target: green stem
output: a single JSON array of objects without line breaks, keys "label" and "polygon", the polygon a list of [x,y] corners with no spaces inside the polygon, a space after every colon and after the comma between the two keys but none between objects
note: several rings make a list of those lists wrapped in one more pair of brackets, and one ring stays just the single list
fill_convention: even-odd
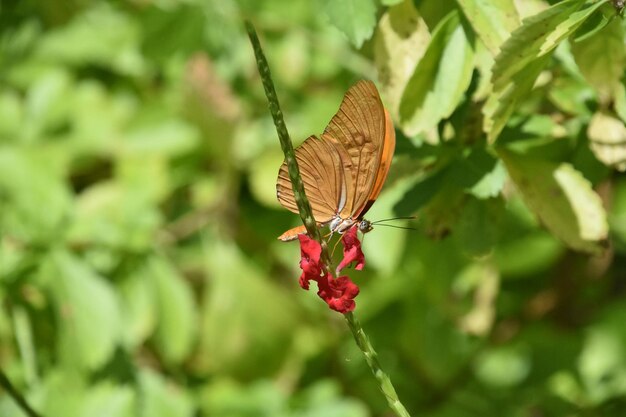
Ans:
[{"label": "green stem", "polygon": [[410,415],[399,399],[394,387],[389,376],[383,370],[378,360],[378,356],[360,323],[352,312],[344,314],[345,318],[357,344],[363,353],[367,363],[379,384],[379,387],[386,399],[389,406],[395,413],[399,417],[410,417]]},{"label": "green stem", "polygon": [[[322,244],[322,258],[328,270],[330,270],[330,258],[326,244],[322,238],[312,213],[310,205],[306,196],[292,144],[282,114],[271,76],[269,66],[265,57],[256,32],[252,24],[246,20],[245,25],[256,57],[257,65],[264,87],[269,106],[271,112],[288,168],[288,171],[300,215],[309,235]],[[368,364],[379,384],[380,389],[385,396],[390,407],[398,417],[410,417],[397,395],[389,377],[382,369],[378,361],[377,354],[360,324],[351,312],[344,315],[357,344],[363,353]]]},{"label": "green stem", "polygon": [[0,386],[5,389],[7,393],[11,396],[20,408],[30,417],[41,417],[28,403],[21,393],[15,388],[4,372],[0,369]]},{"label": "green stem", "polygon": [[245,24],[256,58],[258,70],[261,77],[267,99],[269,103],[269,107],[277,132],[281,147],[285,156],[285,160],[287,167],[299,213],[309,235],[321,244],[322,248],[322,258],[328,270],[330,270],[331,259],[328,253],[326,242],[323,240],[314,217],[307,197],[304,188],[292,143],[285,123],[271,76],[270,70],[255,29],[251,23],[246,20]]}]

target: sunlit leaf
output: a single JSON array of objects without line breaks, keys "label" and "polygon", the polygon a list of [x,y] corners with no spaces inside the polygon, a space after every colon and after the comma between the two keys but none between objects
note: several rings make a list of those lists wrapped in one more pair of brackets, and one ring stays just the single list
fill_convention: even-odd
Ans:
[{"label": "sunlit leaf", "polygon": [[189,286],[173,267],[163,259],[155,258],[150,261],[143,272],[150,278],[154,286],[158,309],[158,315],[155,338],[161,353],[168,362],[181,362],[189,353],[195,340],[198,325],[193,295]]},{"label": "sunlit leaf", "polygon": [[498,195],[502,189],[506,178],[506,172],[500,162],[492,155],[488,153],[482,148],[475,148],[465,156],[457,158],[452,164],[450,172],[447,178],[447,183],[453,183],[470,193],[476,197],[483,199],[494,197]]},{"label": "sunlit leaf", "polygon": [[416,68],[403,93],[399,109],[401,126],[407,135],[414,135],[426,129],[434,126],[442,119],[450,116],[453,111],[463,97],[471,78],[473,63],[473,51],[461,24],[457,13],[453,12],[440,22],[434,32],[429,46]]},{"label": "sunlit leaf", "polygon": [[270,207],[280,207],[276,195],[275,187],[269,185],[275,184],[278,171],[278,167],[280,167],[284,159],[284,154],[278,149],[274,149],[273,152],[266,152],[257,157],[249,166],[249,181],[252,192],[258,201]]},{"label": "sunlit leaf", "polygon": [[62,180],[62,174],[58,166],[59,161],[51,154],[41,155],[36,152],[18,148],[5,147],[0,149],[0,228],[4,234],[19,240],[30,241],[46,241],[52,238],[62,236],[64,231],[63,225],[71,209],[71,196],[66,184]]},{"label": "sunlit leaf", "polygon": [[521,101],[532,89],[536,79],[548,61],[548,57],[544,56],[531,62],[525,67],[510,78],[507,84],[498,89],[494,89],[487,99],[483,107],[484,119],[483,126],[488,138],[489,142],[494,142]]},{"label": "sunlit leaf", "polygon": [[76,66],[94,64],[109,68],[124,74],[139,76],[146,68],[146,64],[139,50],[139,32],[136,23],[127,15],[105,3],[101,3],[96,7],[89,9],[84,14],[67,25],[47,34],[37,46],[36,55],[45,59]]},{"label": "sunlit leaf", "polygon": [[594,12],[606,1],[603,0],[580,10],[585,0],[566,0],[556,4],[536,15],[525,19],[520,27],[516,29],[501,47],[501,52],[496,58],[496,62],[493,69],[492,81],[495,89],[500,90],[517,73],[527,66],[530,62],[548,54],[564,39],[570,35]]},{"label": "sunlit leaf", "polygon": [[197,146],[200,138],[198,130],[194,127],[180,120],[175,119],[163,121],[159,123],[151,123],[147,125],[139,126],[130,132],[124,142],[120,144],[120,151],[124,154],[132,155],[161,154],[171,156],[175,156],[187,152]]},{"label": "sunlit leaf", "polygon": [[597,112],[592,118],[589,124],[587,132],[590,142],[591,149],[597,158],[606,165],[614,167],[620,171],[626,171],[626,127],[623,121],[607,113]]},{"label": "sunlit leaf", "polygon": [[529,373],[531,365],[529,354],[520,348],[510,347],[502,347],[488,350],[482,354],[477,362],[475,370],[479,379],[483,382],[492,386],[514,386],[520,384]]},{"label": "sunlit leaf", "polygon": [[567,0],[556,4],[538,14],[524,20],[519,28],[515,30],[507,40],[502,44],[493,69],[492,79],[493,93],[489,97],[484,109],[485,119],[484,128],[488,135],[489,141],[494,142],[508,120],[519,101],[530,91],[535,80],[547,62],[549,55],[559,44],[563,40],[569,36],[606,1],[602,0],[588,7],[582,8],[584,0]]},{"label": "sunlit leaf", "polygon": [[14,141],[19,137],[19,132],[23,123],[24,111],[22,107],[22,99],[14,91],[8,91],[6,92],[0,92],[0,143]]},{"label": "sunlit leaf", "polygon": [[155,278],[152,275],[146,272],[146,268],[139,268],[123,279],[119,286],[120,298],[122,302],[121,308],[123,340],[127,348],[134,349],[146,340],[153,332],[157,324],[158,315],[157,308],[157,298],[155,292],[155,287],[151,281]]},{"label": "sunlit leaf", "polygon": [[394,118],[397,118],[403,91],[419,60],[423,56],[430,40],[428,29],[411,0],[405,0],[399,4],[388,9],[386,13],[381,17],[376,33],[374,55],[379,77],[386,106]]},{"label": "sunlit leaf", "polygon": [[321,0],[323,5],[323,9],[333,25],[343,32],[354,45],[358,48],[368,39],[372,36],[376,22],[376,6],[374,0],[347,0],[343,1]]},{"label": "sunlit leaf", "polygon": [[192,417],[194,414],[194,406],[192,400],[186,391],[170,382],[165,380],[163,377],[151,370],[140,370],[139,377],[139,390],[141,397],[139,404],[139,411],[136,415],[140,417]]},{"label": "sunlit leaf", "polygon": [[71,107],[72,77],[69,72],[63,69],[52,69],[41,74],[36,79],[29,89],[24,104],[24,117],[27,117],[30,123],[24,126],[19,133],[19,137],[27,141],[38,140],[51,130],[54,130],[64,123],[69,114]]},{"label": "sunlit leaf", "polygon": [[92,387],[84,398],[84,403],[81,409],[81,417],[108,417],[112,416],[121,417],[135,417],[136,403],[135,393],[130,385],[118,385],[112,384],[103,384]]},{"label": "sunlit leaf", "polygon": [[605,210],[599,197],[593,190],[590,183],[577,171],[570,165],[565,163],[560,164],[503,150],[498,151],[503,160],[511,177],[526,203],[548,229],[556,236],[561,239],[571,248],[587,252],[598,252],[607,237],[608,229]]},{"label": "sunlit leaf", "polygon": [[49,264],[41,272],[54,299],[60,324],[59,345],[60,353],[66,364],[81,368],[96,369],[108,361],[120,340],[121,328],[119,301],[111,285],[92,270],[78,258],[65,251],[58,251],[50,256]]},{"label": "sunlit leaf", "polygon": [[591,327],[587,333],[584,346],[579,358],[578,368],[582,379],[583,385],[592,403],[599,404],[610,398],[626,395],[626,356],[622,347],[626,341],[626,332],[621,324],[626,317],[626,310],[621,306],[617,308],[609,309],[604,320]]},{"label": "sunlit leaf", "polygon": [[125,187],[116,182],[110,181],[101,181],[83,192],[78,199],[75,207],[76,215],[69,233],[71,241],[97,243],[112,247],[142,249],[150,246],[153,242],[155,231],[161,220],[159,213],[150,201],[149,190],[147,195],[143,187]]},{"label": "sunlit leaf", "polygon": [[470,22],[481,39],[494,56],[498,54],[500,45],[508,38],[510,34],[519,24],[519,20],[514,0],[457,0],[466,17]]},{"label": "sunlit leaf", "polygon": [[572,43],[572,53],[584,77],[594,88],[597,92],[599,101],[605,105],[615,98],[615,93],[621,84],[621,79],[626,68],[626,54],[624,46],[624,29],[618,17],[601,30],[585,40]]}]

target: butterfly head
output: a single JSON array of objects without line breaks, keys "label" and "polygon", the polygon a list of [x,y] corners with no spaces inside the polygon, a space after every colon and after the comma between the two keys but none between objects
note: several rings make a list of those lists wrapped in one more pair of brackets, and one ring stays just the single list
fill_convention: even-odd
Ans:
[{"label": "butterfly head", "polygon": [[363,219],[358,223],[358,228],[362,233],[366,233],[370,232],[373,228],[372,224],[369,220]]}]

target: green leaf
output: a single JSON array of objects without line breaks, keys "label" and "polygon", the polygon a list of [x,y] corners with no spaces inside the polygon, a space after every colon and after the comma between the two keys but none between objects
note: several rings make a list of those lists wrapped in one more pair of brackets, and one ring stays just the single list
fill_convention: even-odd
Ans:
[{"label": "green leaf", "polygon": [[120,314],[118,300],[114,291],[109,283],[93,271],[90,267],[70,253],[63,251],[57,251],[50,255],[49,261],[44,267],[41,274],[54,297],[60,325],[59,348],[65,363],[78,368],[97,369],[109,360],[120,339],[121,331]]},{"label": "green leaf", "polygon": [[269,207],[280,207],[276,195],[276,191],[274,187],[268,187],[268,184],[272,184],[276,181],[277,169],[282,163],[284,159],[284,154],[277,148],[265,152],[253,159],[249,165],[249,170],[248,179],[251,191],[257,201]]},{"label": "green leaf", "polygon": [[200,397],[200,407],[206,416],[223,416],[227,415],[238,416],[250,415],[284,417],[293,415],[289,412],[289,396],[270,381],[259,381],[245,385],[229,378],[219,378],[213,380],[202,388]]},{"label": "green leaf", "polygon": [[626,89],[623,83],[617,86],[614,92],[615,100],[614,105],[614,109],[617,114],[620,118],[620,119],[626,123]]},{"label": "green leaf", "polygon": [[71,194],[62,180],[62,171],[54,163],[58,163],[54,154],[48,153],[40,155],[35,151],[25,150],[18,148],[5,147],[0,149],[0,229],[3,235],[9,235],[16,239],[28,242],[46,242],[52,239],[57,239],[64,234],[63,224],[69,214],[71,206]]},{"label": "green leaf", "polygon": [[553,162],[539,159],[535,156],[520,155],[500,148],[499,153],[511,177],[529,208],[539,217],[546,228],[572,248],[578,250],[586,252],[599,252],[608,234],[606,214],[599,196],[593,190],[590,183],[577,171],[570,164]]},{"label": "green leaf", "polygon": [[444,185],[430,201],[423,211],[424,226],[426,235],[432,239],[442,239],[451,233],[459,219],[464,207],[467,196],[463,189],[451,183],[444,183]]},{"label": "green leaf", "polygon": [[132,417],[136,415],[136,402],[135,393],[130,386],[118,385],[111,383],[103,383],[89,389],[84,397],[84,401],[81,408],[81,417]]},{"label": "green leaf", "polygon": [[64,26],[50,32],[37,44],[36,56],[50,61],[77,66],[93,64],[112,69],[126,75],[138,76],[143,74],[146,69],[146,64],[139,50],[139,32],[136,23],[126,14],[105,3],[100,3],[95,7],[89,8],[81,15]]},{"label": "green leaf", "polygon": [[154,257],[149,262],[144,273],[149,274],[155,289],[158,308],[158,317],[155,338],[161,353],[168,362],[180,362],[191,352],[196,336],[196,330],[198,325],[192,291],[184,279],[165,259]]},{"label": "green leaf", "polygon": [[508,278],[520,277],[524,277],[546,271],[559,259],[562,257],[564,250],[563,245],[552,236],[545,231],[540,230],[533,233],[517,237],[511,241],[500,244],[495,248],[494,257],[498,269],[502,275]]},{"label": "green leaf", "polygon": [[90,154],[97,152],[108,152],[113,153],[118,150],[118,141],[110,140],[113,138],[122,137],[129,121],[135,117],[139,106],[137,97],[131,91],[109,91],[104,83],[91,79],[76,82],[73,88],[73,95],[70,109],[72,122],[71,143],[67,148],[79,155]]},{"label": "green leaf", "polygon": [[59,69],[53,68],[42,73],[36,80],[29,89],[24,105],[25,116],[30,122],[22,132],[20,136],[27,140],[40,140],[46,131],[53,130],[63,123],[69,115],[70,111],[70,99],[73,86],[72,76],[64,69]]},{"label": "green leaf", "polygon": [[19,133],[24,123],[24,110],[22,106],[22,99],[15,91],[2,91],[0,94],[0,143],[8,143],[14,141],[19,137]]},{"label": "green leaf", "polygon": [[483,199],[493,197],[499,194],[504,184],[506,173],[501,163],[492,155],[482,147],[473,149],[466,155],[458,158],[452,163],[450,172],[447,179],[447,183],[453,183],[477,197]]},{"label": "green leaf", "polygon": [[[246,258],[239,248],[232,244],[215,237],[206,240],[205,251],[202,255],[207,264],[207,273],[211,278],[210,285],[207,285],[204,300],[201,354],[202,362],[197,364],[214,371],[249,377],[259,372],[263,373],[276,368],[283,362],[285,354],[289,351],[294,330],[298,327],[298,311],[295,304],[296,300],[314,297],[316,293],[299,290],[297,283],[297,264],[298,260],[297,247],[293,254],[293,273],[288,275],[286,285],[297,292],[292,293],[267,278],[264,272]],[[319,308],[323,310],[327,306],[320,301]]]},{"label": "green leaf", "polygon": [[621,20],[616,18],[601,30],[589,38],[572,44],[572,53],[581,72],[585,78],[597,92],[600,104],[606,106],[615,99],[615,93],[621,85],[621,79],[626,68],[626,52],[624,46],[624,31]]},{"label": "green leaf", "polygon": [[626,356],[623,347],[626,342],[626,332],[623,325],[626,315],[626,310],[622,305],[607,310],[602,320],[598,320],[588,331],[578,362],[578,369],[585,389],[592,404],[600,404],[612,398],[622,398],[626,393]]},{"label": "green leaf", "polygon": [[120,186],[119,182],[107,181],[101,181],[81,193],[75,206],[76,216],[69,233],[72,242],[87,242],[117,248],[127,248],[133,250],[142,250],[153,245],[154,235],[161,220],[161,216],[151,201],[150,191],[151,187],[142,187],[138,185],[131,187]]},{"label": "green leaf", "polygon": [[199,131],[193,126],[181,120],[175,119],[171,119],[158,122],[152,120],[137,127],[130,131],[121,143],[120,141],[118,151],[126,155],[158,155],[177,156],[184,153],[189,152],[199,145],[200,139]]},{"label": "green leaf", "polygon": [[594,99],[594,92],[584,80],[580,80],[568,77],[560,77],[554,81],[548,93],[550,102],[554,105],[561,111],[568,114],[590,116],[590,112],[586,103]]},{"label": "green leaf", "polygon": [[50,368],[46,373],[38,395],[41,397],[40,404],[35,404],[37,409],[45,416],[85,417],[81,413],[81,409],[88,395],[86,386],[85,375],[63,366]]},{"label": "green leaf", "polygon": [[141,398],[138,417],[192,417],[194,414],[194,405],[189,395],[180,387],[176,386],[169,382],[164,380],[163,377],[151,370],[145,369],[140,371],[138,379]]},{"label": "green leaf", "polygon": [[507,39],[512,31],[519,26],[519,17],[513,0],[457,0],[466,17],[480,38],[495,57],[498,54],[500,45]]},{"label": "green leaf", "polygon": [[626,182],[623,178],[616,181],[613,193],[609,217],[610,227],[616,248],[616,250],[623,254],[626,250]]},{"label": "green leaf", "polygon": [[465,253],[473,257],[482,257],[487,255],[493,250],[498,234],[498,219],[501,215],[502,209],[502,205],[501,200],[494,199],[486,200],[479,200],[471,197],[464,205],[459,217],[455,233],[458,233],[458,238]]},{"label": "green leaf", "polygon": [[545,56],[532,61],[524,68],[512,76],[506,85],[492,91],[484,105],[483,110],[484,117],[483,126],[485,132],[490,143],[494,142],[506,124],[509,118],[518,106],[519,102],[531,91],[537,77],[543,69],[548,61],[549,56]]},{"label": "green leaf", "polygon": [[605,112],[597,112],[591,119],[587,131],[587,135],[590,142],[590,147],[596,157],[604,164],[615,168],[620,171],[626,171],[626,128],[623,121]]},{"label": "green leaf", "polygon": [[450,171],[444,168],[440,171],[433,174],[427,177],[418,179],[415,183],[394,206],[394,213],[399,216],[407,216],[412,214],[418,210],[423,208],[440,190],[444,185],[446,177]]},{"label": "green leaf", "polygon": [[375,39],[374,55],[375,63],[377,67],[379,80],[382,85],[382,92],[385,99],[385,104],[394,119],[398,118],[399,107],[403,92],[409,79],[413,73],[418,62],[426,50],[430,40],[430,35],[426,24],[415,7],[412,0],[405,0],[399,4],[388,9],[382,17],[379,22]]},{"label": "green leaf", "polygon": [[556,4],[536,15],[525,19],[520,27],[516,29],[501,47],[501,53],[497,56],[493,71],[492,81],[495,90],[499,90],[508,83],[511,78],[533,61],[550,53],[561,41],[569,36],[607,0],[600,1],[579,11],[585,0],[566,0]]},{"label": "green leaf", "polygon": [[400,105],[400,125],[406,134],[412,136],[436,125],[442,119],[450,116],[462,98],[470,83],[473,65],[473,51],[460,22],[458,13],[452,12],[446,18],[442,20],[434,31],[432,38],[427,50],[417,66],[403,93]]},{"label": "green leaf", "polygon": [[476,362],[475,371],[479,380],[484,383],[494,387],[507,387],[519,385],[528,375],[531,369],[531,355],[523,349],[517,348],[513,346],[507,346],[490,349],[482,353]]},{"label": "green leaf", "polygon": [[549,54],[563,40],[569,36],[607,0],[603,0],[579,11],[585,0],[567,0],[554,5],[534,16],[525,19],[520,27],[514,31],[501,47],[493,68],[492,79],[493,91],[485,104],[483,111],[485,117],[483,126],[489,141],[493,143],[502,130],[518,103],[532,88],[535,80],[548,61]]},{"label": "green leaf", "polygon": [[499,293],[500,281],[500,273],[494,264],[489,260],[484,261],[478,261],[468,264],[454,280],[453,288],[454,294],[458,297],[466,297],[473,295],[473,303],[472,307],[459,321],[459,327],[465,332],[477,336],[485,336],[492,329],[496,316],[496,301]]},{"label": "green leaf", "polygon": [[122,302],[122,310],[121,308],[122,322],[123,342],[128,349],[135,349],[148,339],[156,327],[158,311],[156,292],[152,283],[153,277],[148,272],[146,267],[139,267],[126,276],[119,285],[119,291]]},{"label": "green leaf", "polygon": [[376,22],[376,6],[374,0],[346,0],[342,1],[326,0],[322,0],[323,8],[331,23],[347,36],[350,41],[359,49],[364,41],[368,39],[372,36]]}]

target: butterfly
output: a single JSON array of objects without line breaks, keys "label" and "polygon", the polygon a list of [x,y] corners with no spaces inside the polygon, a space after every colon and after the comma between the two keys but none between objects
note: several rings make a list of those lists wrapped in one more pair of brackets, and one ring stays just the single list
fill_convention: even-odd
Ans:
[{"label": "butterfly", "polygon": [[[362,218],[373,204],[380,193],[387,176],[395,148],[395,132],[389,113],[384,107],[375,85],[370,81],[361,80],[347,91],[337,113],[333,116],[323,133],[318,137],[314,135],[309,137],[294,151],[306,193],[316,222],[321,226],[328,225],[331,233],[342,233],[356,225],[364,234],[372,229],[372,223]],[[281,205],[296,214],[298,210],[286,162],[282,162],[277,179],[277,198]],[[295,240],[299,234],[307,232],[303,225],[284,232],[278,239],[285,241]]]}]

